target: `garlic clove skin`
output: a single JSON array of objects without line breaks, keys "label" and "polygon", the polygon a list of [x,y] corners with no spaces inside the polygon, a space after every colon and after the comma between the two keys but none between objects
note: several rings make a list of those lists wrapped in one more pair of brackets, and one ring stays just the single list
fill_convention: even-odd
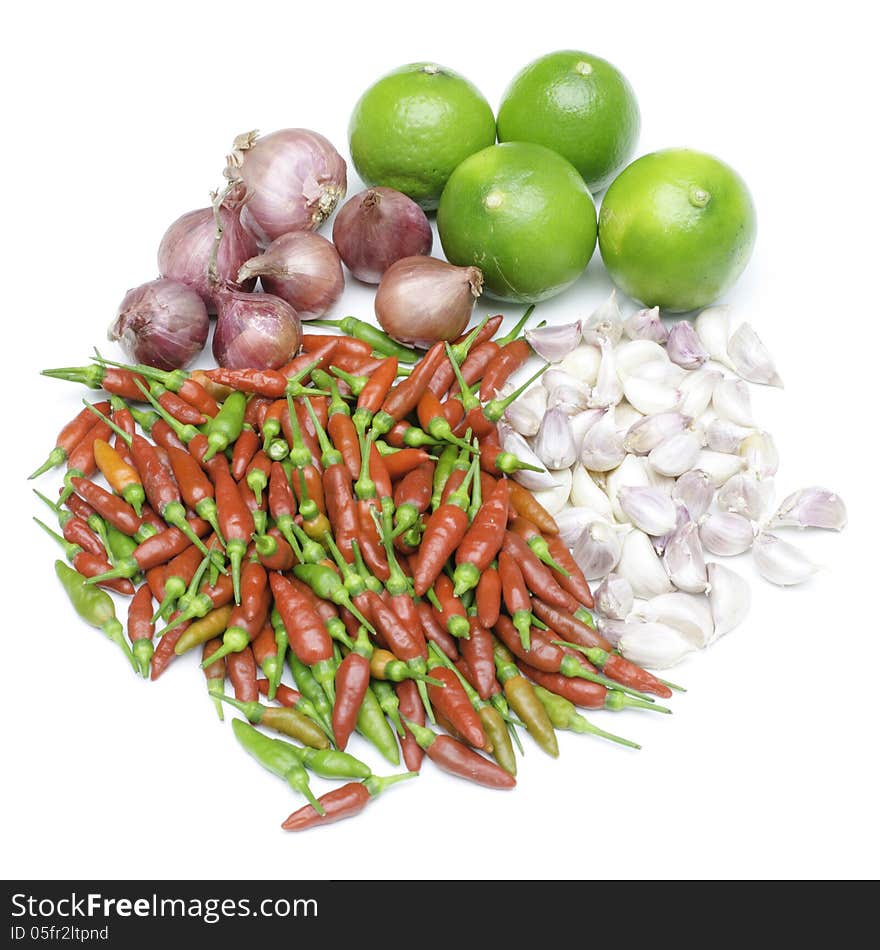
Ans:
[{"label": "garlic clove skin", "polygon": [[594,615],[596,627],[600,634],[616,648],[621,638],[626,631],[627,627],[626,621],[605,617],[598,613]]},{"label": "garlic clove skin", "polygon": [[588,525],[577,540],[572,549],[572,555],[588,581],[603,578],[611,572],[619,562],[624,543],[615,527],[605,522],[597,521]]},{"label": "garlic clove skin", "polygon": [[708,584],[706,564],[697,526],[690,520],[676,528],[666,545],[663,555],[663,560],[671,582],[677,589],[692,593],[704,592]]},{"label": "garlic clove skin", "polygon": [[710,450],[729,454],[739,454],[743,441],[756,431],[752,428],[741,426],[725,418],[717,417],[710,422],[706,428],[706,445]]},{"label": "garlic clove skin", "polygon": [[591,508],[598,512],[604,520],[613,521],[614,517],[608,495],[601,489],[585,467],[578,463],[572,470],[572,485],[569,499],[572,506],[579,507]]},{"label": "garlic clove skin", "polygon": [[632,614],[632,618],[647,622],[657,622],[672,627],[681,633],[697,648],[703,648],[714,639],[715,626],[710,605],[706,597],[700,595],[680,592],[663,594],[641,603]]},{"label": "garlic clove skin", "polygon": [[596,609],[606,617],[611,619],[624,620],[633,609],[634,599],[632,588],[628,580],[620,575],[613,572],[605,577],[602,581],[593,591],[594,601]]},{"label": "garlic clove skin", "polygon": [[604,414],[587,432],[582,443],[580,460],[590,470],[600,472],[610,471],[621,463],[626,453],[623,444],[623,436],[618,432],[615,421],[615,410],[612,406]]},{"label": "garlic clove skin", "polygon": [[617,373],[617,363],[613,346],[606,338],[601,338],[599,342],[601,353],[601,361],[596,384],[589,396],[588,403],[589,408],[606,408],[617,404],[622,398],[623,388]]},{"label": "garlic clove skin", "polygon": [[719,382],[723,379],[723,375],[719,371],[703,367],[703,368],[687,373],[678,385],[683,397],[680,409],[682,413],[693,418],[697,418],[705,412],[712,400],[715,389]]},{"label": "garlic clove skin", "polygon": [[750,382],[782,388],[783,384],[770,355],[763,343],[749,323],[742,323],[728,341],[727,351],[732,367],[737,374]]},{"label": "garlic clove skin", "polygon": [[624,446],[627,452],[636,455],[646,455],[669,438],[680,433],[684,432],[690,422],[690,418],[677,411],[671,411],[646,415],[630,427],[624,439]]},{"label": "garlic clove skin", "polygon": [[581,343],[581,322],[577,322],[559,325],[549,325],[525,331],[524,337],[538,356],[550,363],[559,363]]},{"label": "garlic clove skin", "polygon": [[568,469],[576,460],[577,454],[573,432],[568,416],[561,409],[555,408],[547,411],[542,419],[532,444],[532,449],[545,466],[551,470]]},{"label": "garlic clove skin", "polygon": [[680,476],[673,487],[672,492],[673,499],[681,502],[686,509],[691,519],[696,522],[703,516],[710,506],[714,496],[714,485],[711,478],[704,472],[698,469],[692,469]]},{"label": "garlic clove skin", "polygon": [[595,521],[603,521],[607,523],[610,516],[606,517],[600,512],[590,507],[582,506],[576,507],[566,506],[554,516],[559,530],[559,536],[570,550],[588,525]]},{"label": "garlic clove skin", "polygon": [[751,604],[751,591],[748,583],[733,570],[715,562],[709,562],[708,567],[709,588],[708,599],[714,624],[714,633],[710,642],[717,640],[740,624],[748,614]]},{"label": "garlic clove skin", "polygon": [[622,548],[617,565],[617,573],[628,580],[636,597],[646,599],[672,591],[672,585],[662,564],[655,552],[648,536],[640,530],[632,530],[623,540]]},{"label": "garlic clove skin", "polygon": [[584,438],[589,430],[604,414],[604,410],[598,409],[585,409],[569,417],[571,429],[577,454],[579,457],[583,444]]},{"label": "garlic clove skin", "polygon": [[620,522],[627,522],[627,518],[620,506],[619,497],[619,489],[624,486],[651,488],[652,484],[648,465],[645,459],[628,454],[617,468],[607,474],[605,478],[604,490],[611,507],[613,518]]},{"label": "garlic clove skin", "polygon": [[559,368],[588,386],[594,385],[597,379],[601,358],[600,348],[591,344],[581,343],[564,358],[559,364]]},{"label": "garlic clove skin", "polygon": [[682,320],[677,322],[670,328],[666,345],[667,355],[672,362],[686,370],[695,370],[700,368],[710,356],[702,344],[693,326],[689,321]]},{"label": "garlic clove skin", "polygon": [[615,288],[609,296],[586,320],[582,321],[582,330],[584,339],[589,341],[592,335],[597,335],[603,337],[613,345],[618,343],[623,333],[623,322],[617,299],[617,292]]},{"label": "garlic clove skin", "polygon": [[[522,461],[540,469],[544,468],[543,462],[534,453],[529,445],[523,437],[511,429],[504,431],[501,440],[504,451],[510,452]],[[531,490],[538,491],[557,487],[557,481],[546,469],[539,471],[517,470],[512,477],[525,487]]]},{"label": "garlic clove skin", "polygon": [[694,324],[694,328],[700,341],[711,359],[733,369],[727,350],[728,341],[730,337],[730,308],[726,304],[707,308],[698,315]]},{"label": "garlic clove skin", "polygon": [[703,471],[709,476],[716,488],[720,487],[744,468],[746,463],[744,458],[717,452],[701,448],[694,463],[694,467]]},{"label": "garlic clove skin", "polygon": [[693,432],[685,431],[672,436],[653,449],[648,456],[649,463],[659,474],[671,477],[677,477],[691,469],[696,460],[701,448],[701,441]]},{"label": "garlic clove skin", "polygon": [[541,417],[524,399],[518,399],[506,409],[504,417],[506,421],[514,431],[525,437],[534,436],[539,430],[541,423]]},{"label": "garlic clove skin", "polygon": [[670,364],[669,358],[663,346],[648,340],[639,340],[630,342],[621,343],[616,349],[617,365],[617,371],[622,382],[631,376],[640,376],[644,378],[647,371],[648,378],[652,376],[652,372],[646,368],[656,366],[660,368],[658,374],[655,378],[663,379]]},{"label": "garlic clove skin", "polygon": [[806,555],[793,545],[768,532],[760,532],[755,539],[753,551],[756,567],[763,578],[779,586],[790,586],[803,583],[819,570],[818,566],[808,559]]},{"label": "garlic clove skin", "polygon": [[623,391],[628,402],[640,412],[646,415],[677,410],[681,405],[683,398],[681,391],[673,388],[664,383],[635,376],[630,376],[623,382]]},{"label": "garlic clove skin", "polygon": [[770,527],[780,527],[789,526],[803,528],[816,528],[840,531],[847,525],[847,512],[843,500],[836,494],[820,487],[809,487],[790,494],[783,501],[770,522]]},{"label": "garlic clove skin", "polygon": [[615,408],[615,421],[619,431],[625,436],[631,427],[644,418],[641,413],[623,399]]},{"label": "garlic clove skin", "polygon": [[618,492],[620,506],[625,516],[640,530],[650,535],[662,535],[674,529],[676,521],[676,508],[671,498],[655,488],[626,486],[622,485]]},{"label": "garlic clove skin", "polygon": [[690,521],[691,519],[686,507],[680,501],[675,501],[676,509],[676,522],[674,528],[665,534],[651,537],[652,544],[655,551],[658,555],[662,557],[669,542],[675,534],[677,530]]},{"label": "garlic clove skin", "polygon": [[779,456],[775,443],[770,434],[762,431],[754,433],[745,438],[739,447],[739,453],[745,460],[748,470],[752,472],[759,478],[763,478],[774,475],[778,472]]},{"label": "garlic clove skin", "polygon": [[717,495],[717,503],[721,509],[742,515],[753,522],[761,522],[772,507],[774,494],[774,485],[772,479],[759,480],[752,472],[742,472],[732,477],[722,486]]},{"label": "garlic clove skin", "polygon": [[571,491],[572,477],[571,469],[550,470],[549,474],[557,481],[556,487],[533,491],[534,498],[553,516],[562,511],[565,506]]},{"label": "garlic clove skin", "polygon": [[628,660],[646,668],[655,669],[664,669],[676,665],[689,653],[694,651],[694,647],[690,640],[673,627],[658,623],[627,623],[618,641],[618,649]]},{"label": "garlic clove skin", "polygon": [[749,519],[740,514],[732,512],[714,512],[707,515],[701,522],[699,528],[699,536],[705,550],[717,556],[733,556],[743,553],[751,548],[754,538],[754,530]]},{"label": "garlic clove skin", "polygon": [[662,344],[666,342],[669,333],[660,318],[659,307],[639,309],[624,321],[624,333],[632,340],[648,340]]},{"label": "garlic clove skin", "polygon": [[751,400],[748,388],[741,380],[723,379],[717,383],[712,396],[712,404],[718,416],[743,426],[754,427],[755,423],[752,412]]}]

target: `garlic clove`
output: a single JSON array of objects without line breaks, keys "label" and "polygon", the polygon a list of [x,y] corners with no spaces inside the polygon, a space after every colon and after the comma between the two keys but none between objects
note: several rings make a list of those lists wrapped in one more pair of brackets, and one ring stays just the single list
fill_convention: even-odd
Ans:
[{"label": "garlic clove", "polygon": [[667,543],[663,555],[663,560],[673,585],[680,590],[692,593],[701,593],[706,589],[708,582],[706,564],[697,526],[690,520],[677,528]]},{"label": "garlic clove", "polygon": [[673,499],[682,502],[692,520],[697,521],[703,516],[708,509],[713,499],[715,491],[713,482],[708,474],[698,469],[693,469],[681,475],[677,480],[672,491]]},{"label": "garlic clove", "polygon": [[609,296],[582,324],[582,331],[585,340],[590,341],[594,335],[603,337],[614,345],[620,340],[623,330],[623,322],[617,299],[617,293],[615,288]]},{"label": "garlic clove", "polygon": [[659,343],[665,343],[668,336],[668,332],[659,315],[659,307],[639,309],[624,321],[624,331],[631,340],[647,340]]},{"label": "garlic clove", "polygon": [[748,614],[751,603],[751,591],[748,583],[729,567],[711,561],[708,565],[709,590],[708,598],[714,624],[714,633],[710,642],[713,642],[739,625]]},{"label": "garlic clove", "polygon": [[610,503],[613,518],[624,523],[627,519],[619,503],[619,491],[622,486],[627,486],[650,488],[652,484],[648,466],[645,459],[628,454],[618,467],[608,473],[605,478],[604,490]]},{"label": "garlic clove", "polygon": [[690,421],[688,417],[677,411],[653,413],[645,416],[629,428],[624,439],[624,446],[627,452],[637,455],[646,455],[669,438],[685,430]]},{"label": "garlic clove", "polygon": [[660,595],[640,604],[631,617],[647,622],[658,622],[672,627],[682,633],[696,648],[704,648],[714,637],[715,626],[710,605],[706,597],[697,594],[675,592]]},{"label": "garlic clove", "polygon": [[632,662],[647,668],[660,669],[672,667],[681,661],[688,653],[693,652],[694,647],[690,640],[673,627],[658,623],[627,623],[619,638],[618,647],[621,653]]},{"label": "garlic clove", "polygon": [[604,414],[587,432],[582,443],[580,459],[588,469],[599,472],[610,471],[618,466],[626,454],[623,444],[623,437],[616,428],[614,407],[610,407]]},{"label": "garlic clove", "polygon": [[601,353],[601,361],[596,384],[590,394],[587,405],[592,408],[606,408],[617,404],[622,398],[623,388],[618,376],[614,345],[603,337],[599,342]]},{"label": "garlic clove", "polygon": [[569,416],[571,429],[577,454],[579,455],[587,432],[603,416],[605,411],[601,409],[586,409]]},{"label": "garlic clove", "polygon": [[712,400],[715,388],[723,377],[719,371],[703,367],[697,370],[687,373],[682,380],[678,383],[678,387],[682,394],[681,412],[693,418],[699,417],[707,408]]},{"label": "garlic clove", "polygon": [[571,491],[572,474],[569,468],[559,470],[552,470],[548,472],[557,482],[556,487],[539,490],[533,490],[534,497],[552,517],[558,514],[565,506]]},{"label": "garlic clove", "polygon": [[532,443],[532,449],[545,466],[551,470],[567,469],[575,462],[577,455],[574,437],[568,416],[560,408],[552,408],[545,413]]},{"label": "garlic clove", "polygon": [[780,586],[788,586],[803,583],[819,570],[818,566],[811,561],[798,548],[770,533],[760,532],[755,539],[753,553],[756,566],[760,574],[767,580]]},{"label": "garlic clove", "polygon": [[620,559],[624,544],[620,533],[614,526],[602,521],[595,521],[586,527],[571,549],[574,558],[587,580],[594,580],[605,577],[614,569]]},{"label": "garlic clove", "polygon": [[573,323],[553,325],[548,325],[525,331],[524,337],[538,356],[550,363],[559,363],[581,343],[581,323],[578,321]]},{"label": "garlic clove", "polygon": [[760,522],[766,515],[773,504],[774,488],[772,479],[759,480],[753,473],[743,472],[733,476],[720,489],[717,496],[717,502],[721,509],[739,514],[754,522]]},{"label": "garlic clove", "polygon": [[594,615],[596,627],[600,634],[616,648],[627,627],[626,621],[612,618],[607,618],[598,613]]},{"label": "garlic clove", "polygon": [[754,429],[747,427],[741,426],[725,418],[715,417],[706,428],[706,445],[710,450],[729,454],[739,454],[741,445],[746,438],[754,433]]},{"label": "garlic clove", "polygon": [[754,427],[750,395],[747,385],[740,380],[722,379],[717,383],[712,396],[712,404],[718,416],[740,425],[750,427]]},{"label": "garlic clove", "polygon": [[514,479],[528,489],[538,491],[557,487],[557,481],[544,467],[544,463],[534,453],[528,443],[522,436],[511,429],[504,432],[501,440],[504,451],[510,452],[523,462],[535,466],[539,471],[518,470],[513,474]]},{"label": "garlic clove", "polygon": [[762,431],[754,433],[745,438],[739,447],[739,454],[745,459],[748,469],[754,473],[759,479],[774,475],[778,471],[779,457],[775,443],[770,434]]},{"label": "garlic clove", "polygon": [[600,514],[603,519],[613,522],[614,516],[608,495],[599,487],[587,469],[582,464],[576,464],[572,470],[572,486],[570,496],[570,503],[576,507],[592,508]]},{"label": "garlic clove", "polygon": [[666,347],[668,357],[672,362],[686,370],[695,370],[700,368],[710,356],[702,344],[692,324],[686,320],[681,320],[672,325],[669,331]]},{"label": "garlic clove", "polygon": [[704,309],[697,317],[694,326],[697,336],[711,359],[733,369],[727,350],[728,341],[730,337],[730,308],[726,304]]},{"label": "garlic clove", "polygon": [[754,383],[763,384],[782,388],[783,384],[770,355],[763,343],[749,323],[742,323],[729,339],[727,350],[734,371],[744,379]]},{"label": "garlic clove", "polygon": [[672,499],[658,489],[646,487],[637,487],[622,485],[618,492],[619,503],[624,514],[637,528],[649,535],[662,535],[674,529],[676,521],[676,509]]},{"label": "garlic clove", "polygon": [[[621,382],[632,375],[644,376],[649,366],[659,367],[659,373],[657,378],[663,379],[670,364],[669,358],[663,346],[648,340],[639,340],[630,342],[621,343],[616,349],[617,369]],[[651,376],[650,370],[646,375]]]},{"label": "garlic clove", "polygon": [[803,528],[809,527],[840,531],[847,525],[847,512],[844,502],[838,495],[820,487],[809,487],[793,493],[784,499],[770,522],[771,527],[793,526]]},{"label": "garlic clove", "polygon": [[589,386],[595,385],[601,360],[601,354],[599,348],[591,344],[581,343],[564,358],[559,364],[559,368]]},{"label": "garlic clove", "polygon": [[521,398],[510,405],[505,412],[504,417],[506,421],[514,431],[525,437],[534,436],[539,430],[541,423],[541,417],[528,402]]},{"label": "garlic clove", "polygon": [[617,573],[629,580],[635,596],[646,599],[671,591],[672,586],[663,565],[654,550],[650,538],[643,532],[637,529],[631,531],[623,540],[622,548],[617,565]]},{"label": "garlic clove", "polygon": [[648,456],[649,464],[660,474],[671,477],[677,477],[691,469],[701,449],[701,440],[693,432],[686,431],[676,434],[667,439],[651,451]]},{"label": "garlic clove", "polygon": [[754,530],[749,519],[740,514],[732,512],[714,512],[709,514],[701,521],[699,529],[700,539],[706,551],[719,556],[734,556],[745,552],[751,547],[754,539]]},{"label": "garlic clove", "polygon": [[710,477],[716,487],[720,487],[745,467],[745,459],[739,456],[734,456],[701,448],[694,463],[694,467],[703,471]]},{"label": "garlic clove", "polygon": [[611,572],[602,581],[593,591],[594,601],[596,609],[606,617],[619,620],[624,620],[633,608],[634,600],[634,595],[629,581],[621,575]]},{"label": "garlic clove", "polygon": [[608,521],[608,517],[591,507],[581,506],[576,507],[566,506],[554,516],[556,522],[559,529],[559,536],[569,549],[571,549],[587,526],[594,521]]},{"label": "garlic clove", "polygon": [[676,523],[672,530],[662,535],[652,536],[651,539],[654,550],[661,558],[664,553],[667,545],[678,529],[691,520],[690,516],[686,507],[679,501],[675,501],[676,509]]},{"label": "garlic clove", "polygon": [[623,382],[623,391],[628,402],[640,412],[646,415],[673,411],[679,408],[683,399],[682,391],[672,388],[664,383],[635,376],[630,376]]},{"label": "garlic clove", "polygon": [[615,408],[615,421],[619,430],[624,436],[632,426],[644,418],[642,414],[623,399]]}]

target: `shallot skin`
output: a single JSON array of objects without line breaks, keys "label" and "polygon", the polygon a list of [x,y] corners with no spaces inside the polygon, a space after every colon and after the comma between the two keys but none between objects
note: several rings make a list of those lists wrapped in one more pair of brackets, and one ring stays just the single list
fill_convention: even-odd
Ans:
[{"label": "shallot skin", "polygon": [[316,230],[329,216],[346,193],[347,183],[346,163],[333,146],[322,134],[306,129],[290,127],[258,138],[256,131],[236,137],[225,174],[232,180],[240,179],[247,186],[248,200],[242,211],[242,222],[264,247],[283,234],[297,230]]},{"label": "shallot skin", "polygon": [[220,309],[212,343],[213,354],[219,366],[236,369],[277,369],[289,362],[298,352],[302,342],[302,328],[297,312],[285,301],[270,294],[224,291],[220,298]]},{"label": "shallot skin", "polygon": [[397,261],[409,256],[430,254],[433,243],[433,233],[426,215],[417,203],[399,191],[385,187],[374,187],[361,192],[349,199],[338,212],[333,224],[333,241],[342,259],[355,278],[367,283],[378,284],[389,267]]}]

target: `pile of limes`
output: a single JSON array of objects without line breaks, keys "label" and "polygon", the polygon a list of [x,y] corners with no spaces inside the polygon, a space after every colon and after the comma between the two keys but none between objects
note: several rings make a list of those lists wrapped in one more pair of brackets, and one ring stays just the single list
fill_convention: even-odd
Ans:
[{"label": "pile of limes", "polygon": [[[487,292],[501,299],[534,302],[558,294],[581,276],[598,242],[605,266],[616,284],[637,301],[673,312],[689,311],[711,303],[732,286],[748,262],[755,239],[755,212],[746,184],[732,168],[713,156],[690,149],[669,149],[645,155],[628,165],[637,145],[641,119],[634,91],[620,71],[605,59],[580,51],[559,51],[542,57],[525,67],[513,80],[504,95],[496,119],[488,102],[473,84],[450,69],[431,63],[413,63],[391,72],[369,88],[356,104],[349,127],[351,158],[365,184],[396,188],[436,214],[444,255],[454,264],[481,267]],[[593,195],[607,188],[597,220]]]}]

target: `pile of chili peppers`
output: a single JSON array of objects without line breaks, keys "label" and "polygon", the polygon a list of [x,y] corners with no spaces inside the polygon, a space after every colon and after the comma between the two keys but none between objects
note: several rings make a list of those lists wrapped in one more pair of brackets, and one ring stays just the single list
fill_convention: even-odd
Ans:
[{"label": "pile of chili peppers", "polygon": [[[520,389],[501,399],[497,392],[531,354],[520,334],[528,313],[506,338],[492,340],[503,318],[491,317],[451,344],[438,342],[423,354],[402,346],[371,325],[348,318],[345,335],[306,334],[302,353],[280,370],[161,371],[148,366],[127,366],[96,356],[92,365],[45,371],[105,391],[110,399],[89,404],[62,429],[46,462],[31,477],[66,463],[63,487],[56,501],[38,493],[59,528],[37,522],[58,541],[72,566],[56,560],[55,571],[79,616],[116,643],[138,673],[156,679],[181,655],[195,650],[220,718],[227,703],[244,715],[233,723],[236,738],[252,756],[308,800],[282,824],[295,831],[354,815],[388,786],[419,772],[424,755],[450,773],[493,788],[514,787],[521,727],[551,757],[559,754],[555,729],[591,734],[638,747],[589,723],[575,708],[669,710],[655,702],[676,688],[620,657],[592,625],[590,589],[548,513],[510,476],[525,464],[500,448],[496,424]],[[396,767],[402,756],[408,771],[380,778],[345,749],[356,730]],[[309,772],[348,782],[318,799],[309,790]],[[130,597],[125,633],[105,588]],[[272,738],[252,727],[257,724],[299,743]]]}]

